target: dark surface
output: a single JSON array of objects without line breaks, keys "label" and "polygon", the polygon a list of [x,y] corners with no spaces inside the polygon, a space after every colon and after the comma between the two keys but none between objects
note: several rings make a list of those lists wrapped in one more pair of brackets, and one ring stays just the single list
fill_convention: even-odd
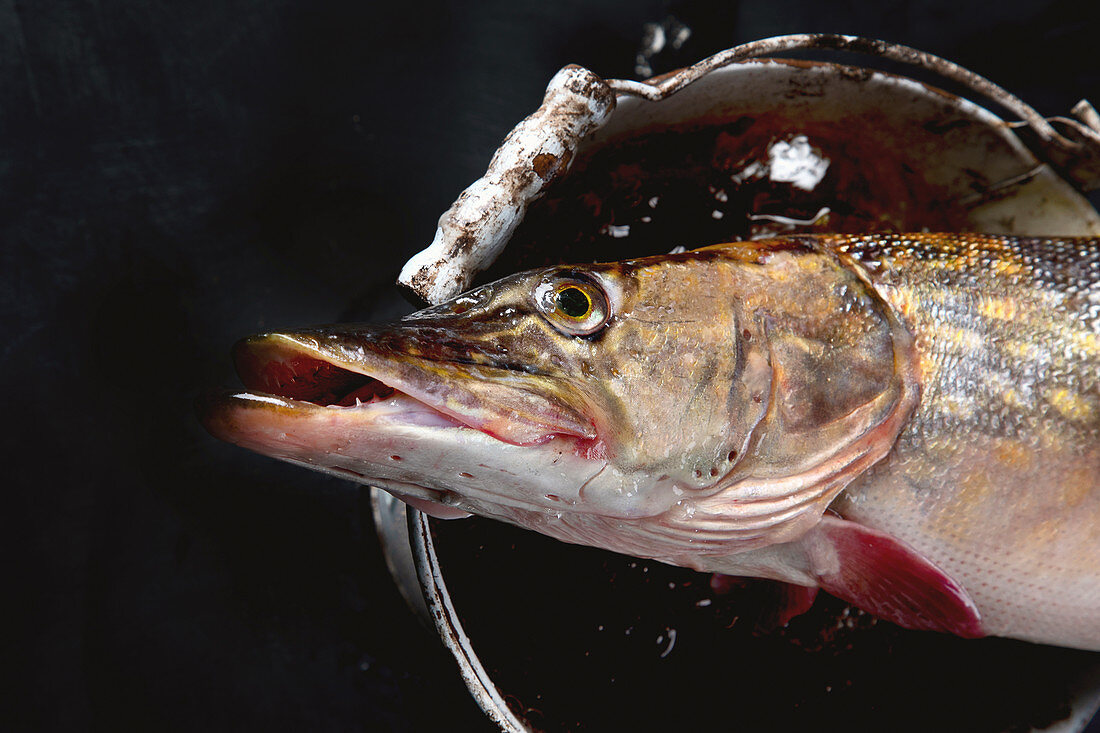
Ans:
[{"label": "dark surface", "polygon": [[[5,429],[7,604],[17,615],[4,638],[9,680],[3,687],[0,726],[17,730],[356,730],[488,729],[433,635],[417,627],[385,573],[363,490],[224,446],[201,432],[190,406],[201,388],[232,381],[227,347],[242,335],[269,327],[392,315],[408,309],[391,284],[402,261],[430,240],[438,216],[483,167],[506,130],[538,104],[547,79],[563,64],[576,61],[605,76],[631,77],[644,23],[673,15],[694,31],[682,49],[653,60],[658,74],[735,43],[784,32],[829,31],[869,35],[912,44],[986,74],[1049,114],[1065,113],[1080,96],[1100,100],[1100,66],[1095,56],[1097,8],[1077,2],[1007,2],[965,13],[961,3],[682,2],[532,3],[173,2],[4,1],[0,6],[0,310],[6,336],[0,363]],[[737,716],[709,699],[717,720],[733,728]]]},{"label": "dark surface", "polygon": [[[435,545],[454,605],[464,614],[464,629],[511,707],[540,731],[706,730],[720,723],[722,730],[767,731],[851,730],[855,731],[999,733],[1045,727],[1069,714],[1070,688],[1097,665],[1096,653],[995,638],[969,640],[938,633],[909,631],[879,620],[822,592],[808,612],[779,627],[773,617],[782,600],[782,586],[768,581],[727,579],[716,589],[706,574],[563,543],[485,519],[474,518],[463,522],[434,522]],[[508,600],[495,599],[503,578],[510,578]]]}]

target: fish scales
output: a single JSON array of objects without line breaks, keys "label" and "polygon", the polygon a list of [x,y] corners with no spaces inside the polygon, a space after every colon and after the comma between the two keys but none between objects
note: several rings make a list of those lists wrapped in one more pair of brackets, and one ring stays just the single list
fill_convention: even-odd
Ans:
[{"label": "fish scales", "polygon": [[1067,240],[968,235],[909,238],[826,238],[821,244],[853,258],[871,273],[885,299],[899,311],[916,336],[922,372],[922,400],[888,458],[849,485],[832,506],[843,516],[902,537],[966,586],[982,611],[988,634],[1054,636],[1076,645],[1096,644],[1100,631],[1100,372],[1100,239]]}]

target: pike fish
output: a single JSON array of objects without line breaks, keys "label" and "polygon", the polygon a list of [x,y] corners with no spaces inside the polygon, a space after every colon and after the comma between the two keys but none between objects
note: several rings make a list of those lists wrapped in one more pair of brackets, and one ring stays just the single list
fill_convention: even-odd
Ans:
[{"label": "pike fish", "polygon": [[211,396],[201,410],[213,435],[275,458],[380,487],[437,517],[484,515],[565,540],[704,571],[772,579],[829,592],[899,625],[972,637],[994,635],[1100,651],[1100,239],[1046,239],[966,234],[796,236],[712,246],[690,252],[603,264],[553,267],[510,276],[387,325],[337,325],[253,336],[235,346],[236,367],[246,390]]}]

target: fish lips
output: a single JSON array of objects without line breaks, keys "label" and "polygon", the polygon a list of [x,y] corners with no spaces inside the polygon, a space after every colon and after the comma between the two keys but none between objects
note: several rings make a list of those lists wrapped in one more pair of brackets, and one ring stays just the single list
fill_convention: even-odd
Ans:
[{"label": "fish lips", "polygon": [[421,333],[416,328],[339,325],[285,333],[264,334],[241,340],[232,351],[237,371],[248,392],[224,393],[207,397],[198,409],[205,425],[217,437],[237,443],[245,416],[277,411],[283,420],[334,407],[353,408],[396,392],[420,404],[414,412],[433,411],[454,424],[471,428],[513,445],[537,445],[560,435],[593,442],[597,437],[593,421],[580,410],[583,401],[563,380],[498,363],[473,348],[462,349],[460,338],[442,338],[438,328]]}]

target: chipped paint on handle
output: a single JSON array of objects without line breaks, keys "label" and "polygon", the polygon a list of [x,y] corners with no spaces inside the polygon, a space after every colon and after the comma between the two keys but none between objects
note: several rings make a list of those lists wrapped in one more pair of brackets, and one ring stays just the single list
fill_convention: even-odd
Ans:
[{"label": "chipped paint on handle", "polygon": [[568,170],[580,140],[606,122],[615,106],[615,96],[605,82],[587,69],[572,64],[560,70],[550,81],[542,106],[513,129],[492,158],[486,174],[466,189],[442,216],[431,245],[410,259],[400,273],[399,281],[433,304],[447,300],[467,288],[475,275],[494,261],[522,219],[528,204],[540,196],[551,181]]}]

